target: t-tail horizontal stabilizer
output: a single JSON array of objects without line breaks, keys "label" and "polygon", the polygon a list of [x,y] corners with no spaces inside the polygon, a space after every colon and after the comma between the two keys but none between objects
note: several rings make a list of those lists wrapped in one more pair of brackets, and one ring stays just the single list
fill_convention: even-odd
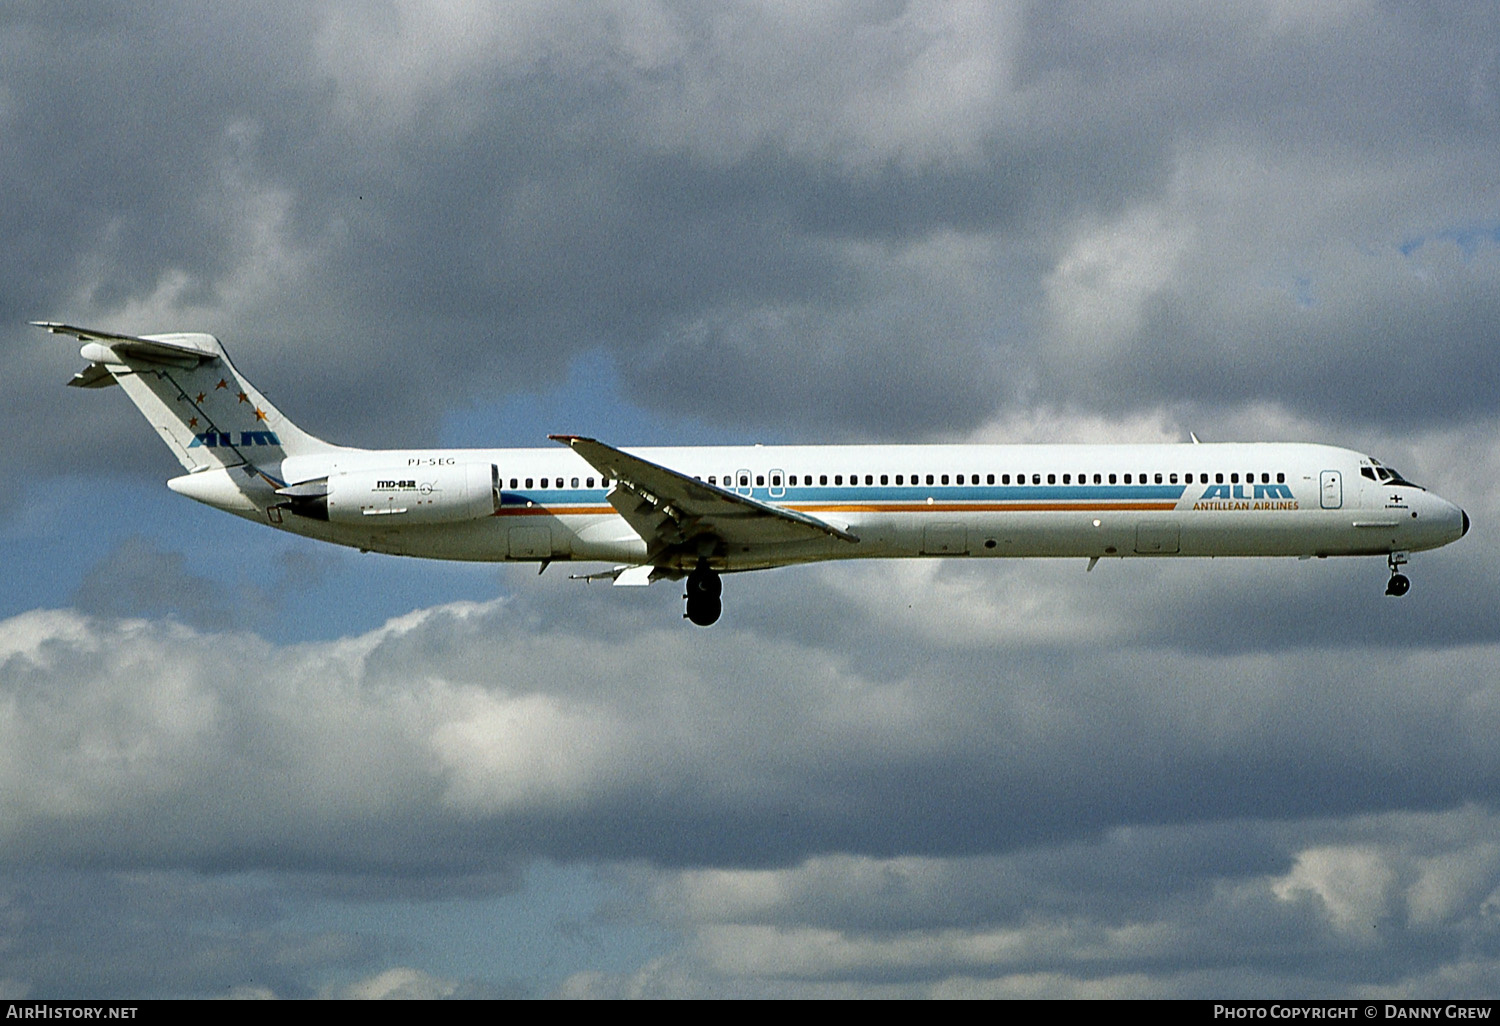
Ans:
[{"label": "t-tail horizontal stabilizer", "polygon": [[100,331],[51,321],[36,321],[30,323],[54,334],[71,336],[85,343],[79,353],[89,364],[68,383],[77,388],[101,388],[118,382],[189,472],[249,465],[276,481],[280,461],[289,456],[336,451],[334,447],[298,429],[234,368],[219,340],[203,332],[139,336]]}]

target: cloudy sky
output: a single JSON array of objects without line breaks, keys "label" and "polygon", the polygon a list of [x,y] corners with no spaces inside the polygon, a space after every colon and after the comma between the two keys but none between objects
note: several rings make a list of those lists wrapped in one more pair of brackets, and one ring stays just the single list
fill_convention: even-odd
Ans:
[{"label": "cloudy sky", "polygon": [[[0,690],[0,996],[1492,996],[1500,990],[1500,415],[1500,14],[1492,5],[1413,3],[533,3],[115,4],[17,1],[0,6]],[[733,578],[715,628],[686,627],[676,586],[621,592],[523,568],[430,565],[315,546],[199,507],[161,486],[179,467],[119,391],[67,391],[76,345],[25,326],[35,318],[127,331],[209,330],[288,416],[325,438],[358,445],[538,445],[548,432],[593,432],[619,444],[959,440],[1317,440],[1368,451],[1468,509],[1476,528],[1455,547],[1416,557],[1410,597],[1385,599],[1382,560],[1144,563],[900,563],[799,568]]]}]

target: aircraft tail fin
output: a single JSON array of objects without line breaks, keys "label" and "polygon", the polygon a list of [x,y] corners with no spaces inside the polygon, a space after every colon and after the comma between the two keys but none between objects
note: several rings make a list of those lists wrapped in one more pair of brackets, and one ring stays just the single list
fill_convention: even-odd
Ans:
[{"label": "aircraft tail fin", "polygon": [[304,432],[289,420],[235,369],[219,339],[205,333],[178,333],[144,336],[121,335],[39,320],[33,324],[55,334],[71,335],[85,343],[80,352],[89,365],[67,384],[75,387],[98,388],[118,383],[189,471],[223,467],[270,467],[288,456],[334,451],[339,448]]}]

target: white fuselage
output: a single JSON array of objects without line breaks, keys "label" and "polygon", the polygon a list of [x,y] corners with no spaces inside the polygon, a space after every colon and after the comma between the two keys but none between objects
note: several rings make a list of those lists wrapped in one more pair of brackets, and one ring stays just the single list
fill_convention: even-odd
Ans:
[{"label": "white fuselage", "polygon": [[[1374,461],[1354,451],[1311,443],[1128,445],[908,445],[631,448],[631,454],[766,503],[813,515],[858,537],[857,543],[831,536],[773,545],[737,546],[708,554],[714,570],[733,571],[831,559],[966,556],[1046,557],[1375,555],[1435,548],[1461,537],[1468,523],[1460,508],[1385,471]],[[610,503],[611,486],[577,452],[560,447],[541,449],[371,451],[352,449],[285,458],[278,471],[283,482],[366,479],[423,496],[449,494],[479,467],[498,482],[496,506],[439,523],[424,522],[420,505],[376,499],[341,523],[287,513],[270,482],[235,476],[237,469],[201,471],[172,480],[174,490],[235,513],[318,539],[380,552],[457,560],[572,560],[635,564],[647,559],[646,544]],[[696,557],[684,554],[675,565],[688,570]]]}]

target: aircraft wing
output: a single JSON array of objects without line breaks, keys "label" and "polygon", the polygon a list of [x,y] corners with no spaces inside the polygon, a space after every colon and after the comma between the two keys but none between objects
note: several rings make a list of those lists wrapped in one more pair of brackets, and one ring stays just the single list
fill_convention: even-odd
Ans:
[{"label": "aircraft wing", "polygon": [[[34,321],[30,323],[55,334],[69,335],[85,342],[100,342],[121,355],[152,362],[186,366],[194,366],[219,356],[219,351],[193,342],[193,335],[179,335],[166,338],[149,338],[117,334],[46,321]],[[76,382],[81,387],[99,387],[91,383]]]},{"label": "aircraft wing", "polygon": [[763,545],[813,540],[829,536],[853,543],[860,539],[840,527],[812,516],[756,500],[629,454],[591,438],[568,435],[550,435],[553,440],[570,447],[605,476],[617,482],[607,498],[629,525],[645,540],[650,557],[669,550],[690,547],[695,539],[715,537],[730,545]]}]

